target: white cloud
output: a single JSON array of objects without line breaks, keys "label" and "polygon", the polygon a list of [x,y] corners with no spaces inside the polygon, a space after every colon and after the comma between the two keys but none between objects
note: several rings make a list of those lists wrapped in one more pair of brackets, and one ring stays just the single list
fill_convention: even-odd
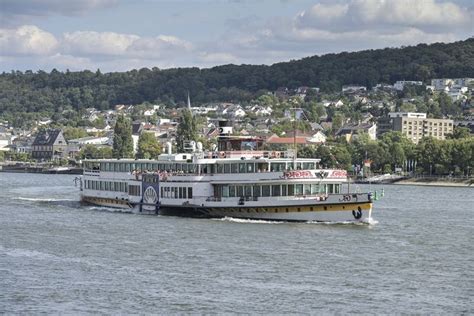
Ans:
[{"label": "white cloud", "polygon": [[124,34],[109,32],[77,31],[78,32],[65,33],[63,37],[63,48],[67,53],[81,55],[106,55],[127,58],[159,58],[165,56],[171,56],[185,53],[193,48],[191,43],[173,36],[163,35],[155,37],[142,37],[132,34]]},{"label": "white cloud", "polygon": [[167,56],[171,57],[176,54],[180,55],[185,54],[193,49],[193,45],[189,42],[183,40],[173,36],[161,35],[154,38],[141,38],[135,41],[128,47],[127,52],[131,55],[137,57],[154,58]]},{"label": "white cloud", "polygon": [[136,41],[140,39],[140,37],[136,35],[126,34],[122,34],[111,32],[76,31],[78,32],[66,33],[64,35],[62,44],[65,51],[71,54],[86,55],[120,55],[126,53],[127,49]]},{"label": "white cloud", "polygon": [[328,30],[338,31],[364,29],[371,27],[379,27],[384,28],[396,26],[403,27],[416,27],[428,31],[434,28],[451,27],[449,28],[472,26],[472,13],[468,10],[451,2],[440,2],[433,0],[411,1],[413,0],[351,0],[345,4],[334,4],[318,3],[307,10],[303,11],[297,18],[296,23],[301,27],[310,27]]},{"label": "white cloud", "polygon": [[220,52],[212,53],[208,52],[204,52],[199,55],[199,59],[203,62],[207,64],[213,65],[222,64],[236,63],[240,60],[238,58],[230,53]]},{"label": "white cloud", "polygon": [[313,6],[308,10],[300,13],[299,18],[303,21],[309,22],[310,23],[314,21],[314,20],[320,23],[328,23],[336,19],[338,19],[346,15],[349,7],[348,4],[326,4],[318,3]]},{"label": "white cloud", "polygon": [[14,29],[0,29],[0,45],[1,49],[0,54],[5,56],[14,55],[45,55],[53,53],[58,48],[58,41],[52,34],[42,30],[35,26],[31,25],[25,25]]}]

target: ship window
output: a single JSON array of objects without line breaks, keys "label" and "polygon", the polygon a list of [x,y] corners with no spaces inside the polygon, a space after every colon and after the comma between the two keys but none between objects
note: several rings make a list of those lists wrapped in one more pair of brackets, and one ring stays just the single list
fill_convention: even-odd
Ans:
[{"label": "ship window", "polygon": [[302,195],[303,193],[303,184],[296,184],[295,187],[295,195]]},{"label": "ship window", "polygon": [[314,169],[314,163],[310,162],[306,162],[304,163],[303,164],[303,169],[308,170]]},{"label": "ship window", "polygon": [[224,173],[230,173],[230,164],[224,164]]},{"label": "ship window", "polygon": [[239,163],[239,173],[246,173],[246,170],[245,163]]},{"label": "ship window", "polygon": [[187,188],[185,187],[183,187],[183,198],[186,199],[187,197]]},{"label": "ship window", "polygon": [[105,186],[103,181],[100,181],[100,190],[104,190],[104,186]]},{"label": "ship window", "polygon": [[336,184],[335,187],[335,193],[340,193],[341,191],[341,185],[340,184]]},{"label": "ship window", "polygon": [[193,191],[192,187],[189,187],[188,190],[188,197],[190,200],[193,196]]},{"label": "ship window", "polygon": [[302,168],[302,163],[300,162],[299,161],[296,165],[296,169],[299,170],[303,169]]},{"label": "ship window", "polygon": [[229,186],[229,197],[233,197],[237,196],[234,194],[236,193],[235,190],[235,186]]},{"label": "ship window", "polygon": [[244,192],[246,197],[252,196],[252,187],[251,185],[247,185],[243,188],[245,188]]},{"label": "ship window", "polygon": [[328,184],[327,187],[328,185],[327,192],[329,193],[333,193],[333,184]]},{"label": "ship window", "polygon": [[247,172],[249,173],[253,173],[255,171],[255,167],[254,163],[247,163]]},{"label": "ship window", "polygon": [[288,187],[288,196],[294,196],[294,184],[289,184]]},{"label": "ship window", "polygon": [[229,186],[225,185],[222,188],[222,197],[229,197]]},{"label": "ship window", "polygon": [[257,197],[261,196],[261,187],[258,185],[254,185],[253,188],[253,196]]},{"label": "ship window", "polygon": [[318,184],[311,184],[311,194],[315,194],[319,193],[319,188]]},{"label": "ship window", "polygon": [[263,185],[262,188],[262,196],[266,197],[270,196],[270,186],[268,185]]},{"label": "ship window", "polygon": [[287,185],[282,185],[281,195],[283,196],[287,196]]},{"label": "ship window", "polygon": [[304,195],[310,195],[311,193],[311,185],[309,184],[304,184]]},{"label": "ship window", "polygon": [[183,198],[183,188],[181,187],[179,187],[179,193],[178,198],[181,199]]},{"label": "ship window", "polygon": [[239,197],[243,196],[243,186],[237,186],[236,195]]},{"label": "ship window", "polygon": [[221,164],[217,164],[217,173],[223,173],[223,165]]},{"label": "ship window", "polygon": [[285,168],[285,163],[271,163],[271,171],[283,171]]},{"label": "ship window", "polygon": [[320,192],[325,193],[327,193],[327,185],[325,184],[321,184],[320,188]]},{"label": "ship window", "polygon": [[272,185],[272,196],[280,196],[280,185]]},{"label": "ship window", "polygon": [[268,170],[268,164],[266,163],[258,163],[257,166],[257,171],[260,172],[267,172]]},{"label": "ship window", "polygon": [[106,182],[105,185],[105,190],[108,191],[109,189],[109,182]]},{"label": "ship window", "polygon": [[160,189],[160,197],[163,198],[164,196],[164,189],[162,186]]}]

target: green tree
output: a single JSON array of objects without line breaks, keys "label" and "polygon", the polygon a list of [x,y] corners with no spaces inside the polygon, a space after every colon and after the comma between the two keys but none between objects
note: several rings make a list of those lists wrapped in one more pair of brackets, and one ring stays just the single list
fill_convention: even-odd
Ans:
[{"label": "green tree", "polygon": [[83,147],[79,153],[79,157],[82,159],[108,159],[113,157],[113,155],[112,148],[108,146],[100,147],[90,144],[88,144]]},{"label": "green tree", "polygon": [[64,130],[63,134],[66,140],[76,139],[79,138],[86,137],[88,136],[87,132],[83,129],[82,128],[78,128],[66,127]]},{"label": "green tree", "polygon": [[159,143],[153,133],[145,132],[140,135],[138,142],[137,149],[136,158],[141,159],[157,158],[161,151],[161,147]]},{"label": "green tree", "polygon": [[197,125],[196,120],[188,109],[183,110],[183,115],[180,124],[178,125],[176,138],[177,144],[177,148],[179,152],[184,152],[184,142],[187,141],[192,141],[192,140],[196,141],[198,137],[197,130]]},{"label": "green tree", "polygon": [[113,158],[129,158],[133,156],[133,147],[132,130],[130,121],[124,115],[120,115],[117,119],[114,130],[113,149]]},{"label": "green tree", "polygon": [[332,121],[332,128],[334,132],[338,132],[336,131],[343,126],[344,121],[344,117],[342,114],[338,113],[337,113],[333,116]]},{"label": "green tree", "polygon": [[471,137],[470,130],[469,128],[465,127],[454,127],[453,134],[449,136],[451,137],[449,138],[456,139],[460,139],[467,138]]}]

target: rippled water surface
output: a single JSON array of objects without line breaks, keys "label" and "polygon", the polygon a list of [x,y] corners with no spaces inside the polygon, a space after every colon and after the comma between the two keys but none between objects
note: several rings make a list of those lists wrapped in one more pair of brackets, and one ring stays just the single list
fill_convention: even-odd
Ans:
[{"label": "rippled water surface", "polygon": [[232,220],[213,220],[137,215],[114,212],[110,209],[80,206],[72,176],[0,173],[0,313],[97,313],[114,314],[142,313],[347,313],[474,314],[474,188],[461,188],[398,186],[385,186],[385,198],[376,203],[373,216],[379,223],[371,226],[297,223],[275,223]]}]

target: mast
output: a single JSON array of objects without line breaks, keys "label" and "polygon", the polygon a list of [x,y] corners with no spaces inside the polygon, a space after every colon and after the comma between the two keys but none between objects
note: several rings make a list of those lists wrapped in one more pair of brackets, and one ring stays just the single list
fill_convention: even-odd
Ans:
[{"label": "mast", "polygon": [[296,134],[296,108],[293,108],[293,129],[294,127],[293,136],[293,147],[294,151],[293,164],[293,169],[296,170],[297,149]]}]

